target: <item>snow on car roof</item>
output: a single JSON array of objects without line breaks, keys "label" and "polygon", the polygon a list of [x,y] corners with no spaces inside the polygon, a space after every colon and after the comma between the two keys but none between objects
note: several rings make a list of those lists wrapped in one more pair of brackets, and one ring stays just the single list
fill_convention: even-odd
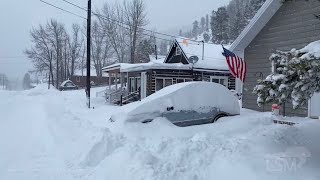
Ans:
[{"label": "snow on car roof", "polygon": [[192,56],[196,56],[200,59],[194,64],[194,68],[209,69],[211,69],[228,70],[228,66],[225,57],[222,55],[223,51],[222,45],[209,43],[204,43],[204,56],[202,60],[203,48],[203,43],[201,42],[197,42],[186,39],[181,37],[182,38],[176,38],[176,40],[188,59]]}]

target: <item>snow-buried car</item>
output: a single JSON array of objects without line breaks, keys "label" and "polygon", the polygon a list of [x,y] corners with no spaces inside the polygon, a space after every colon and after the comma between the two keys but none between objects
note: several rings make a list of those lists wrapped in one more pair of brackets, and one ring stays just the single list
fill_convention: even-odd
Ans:
[{"label": "snow-buried car", "polygon": [[240,108],[238,100],[231,91],[224,86],[216,83],[208,82],[189,82],[185,83],[182,83],[169,86],[159,91],[140,101],[121,107],[120,111],[111,116],[110,121],[113,122],[117,121],[130,122],[138,122],[147,123],[158,117],[164,117],[177,126],[186,126],[212,123],[225,116],[232,116],[240,114]]}]

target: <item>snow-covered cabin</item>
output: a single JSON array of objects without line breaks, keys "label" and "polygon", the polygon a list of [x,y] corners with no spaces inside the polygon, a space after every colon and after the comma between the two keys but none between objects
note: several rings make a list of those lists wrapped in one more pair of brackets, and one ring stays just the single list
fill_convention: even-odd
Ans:
[{"label": "snow-covered cabin", "polygon": [[[219,83],[224,85],[230,89],[235,89],[235,80],[230,74],[227,63],[224,56],[222,55],[223,49],[221,45],[211,44],[192,41],[185,38],[176,38],[172,44],[169,52],[165,58],[157,59],[153,59],[148,63],[133,64],[121,63],[116,64],[103,68],[103,72],[109,74],[109,76],[118,79],[114,85],[115,87],[115,92],[111,90],[110,94],[124,94],[125,98],[130,97],[134,94],[140,96],[139,99],[142,99],[165,87],[178,83],[192,81],[209,81]],[[109,89],[112,89],[112,81],[109,84]]]},{"label": "snow-covered cabin", "polygon": [[[261,111],[271,111],[271,105],[266,105],[263,107],[258,107],[257,102],[257,96],[252,93],[258,79],[263,79],[272,72],[272,65],[269,58],[275,50],[289,51],[294,48],[299,50],[308,44],[315,41],[320,40],[320,19],[316,18],[316,15],[320,14],[320,0],[297,0],[291,1],[271,0],[267,0],[248,25],[231,46],[229,49],[239,56],[243,57],[247,63],[247,76],[246,81],[241,88],[243,92],[243,107],[246,108]],[[299,116],[320,117],[320,99],[319,95],[314,95],[309,104],[304,107],[297,109],[293,109],[291,104],[288,102],[285,109],[286,115],[295,116]],[[237,81],[237,90],[241,85]]]},{"label": "snow-covered cabin", "polygon": [[[85,68],[82,70],[77,70],[75,71],[73,76],[70,77],[70,79],[73,83],[79,87],[86,87],[86,81],[87,69]],[[109,81],[109,77],[105,74],[102,74],[102,78],[98,78],[95,67],[94,69],[93,67],[90,72],[91,77],[90,75],[91,84],[94,86],[106,85]]]}]

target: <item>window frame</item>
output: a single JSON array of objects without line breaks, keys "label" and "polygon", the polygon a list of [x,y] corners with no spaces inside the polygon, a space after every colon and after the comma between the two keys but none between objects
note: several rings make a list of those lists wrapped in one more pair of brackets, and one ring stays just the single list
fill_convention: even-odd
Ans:
[{"label": "window frame", "polygon": [[80,76],[76,76],[76,82],[81,82],[81,77]]},{"label": "window frame", "polygon": [[176,47],[176,54],[175,52],[176,56],[183,54],[182,53],[182,51],[180,47]]},{"label": "window frame", "polygon": [[[210,82],[214,82],[211,80],[216,79],[220,82],[218,83],[225,86],[228,88],[229,84],[229,80],[228,76],[210,76]],[[222,80],[226,81],[222,84],[221,81]]]},{"label": "window frame", "polygon": [[[155,80],[155,92],[156,92],[166,87],[167,87],[169,86],[165,86],[165,81],[167,80],[171,80],[171,85],[175,84],[174,83],[173,79],[175,78],[158,77],[156,77]],[[157,80],[162,80],[162,88],[161,89],[157,89],[157,83],[158,85]]]},{"label": "window frame", "polygon": [[[179,83],[177,82],[178,80],[182,80],[182,82],[178,82],[181,83],[187,82],[191,82],[194,80],[191,78],[176,78],[176,83],[177,85]],[[190,81],[187,81],[188,80]]]}]

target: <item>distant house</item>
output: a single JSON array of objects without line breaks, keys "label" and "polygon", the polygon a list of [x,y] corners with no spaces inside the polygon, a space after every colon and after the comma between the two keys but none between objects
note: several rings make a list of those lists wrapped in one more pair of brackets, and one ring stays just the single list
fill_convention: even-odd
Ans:
[{"label": "distant house", "polygon": [[[219,83],[231,89],[235,89],[235,80],[230,73],[225,59],[222,54],[223,50],[220,45],[194,42],[183,38],[179,38],[174,40],[174,41],[167,56],[163,59],[153,60],[149,63],[131,64],[122,63],[116,64],[103,68],[103,72],[110,75],[108,77],[114,77],[118,83],[113,84],[110,80],[109,87],[110,90],[114,86],[116,90],[109,93],[118,95],[118,100],[120,94],[126,97],[124,101],[134,95],[138,96],[138,99],[142,99],[158,91],[167,86],[178,83],[193,81],[207,81]],[[114,101],[111,97],[107,100]]]},{"label": "distant house", "polygon": [[[247,63],[247,78],[243,88],[243,107],[260,111],[271,111],[271,105],[267,105],[263,107],[257,107],[257,96],[252,93],[253,89],[257,83],[257,79],[263,79],[272,72],[272,65],[269,58],[275,50],[279,50],[288,51],[294,48],[299,49],[316,40],[320,40],[320,20],[315,17],[315,15],[320,14],[320,1],[316,0],[297,0],[291,1],[267,0],[245,29],[235,41],[230,48],[230,49],[238,55],[243,57]],[[320,101],[319,95],[315,95],[311,100],[308,106],[303,107],[299,109],[293,109],[291,104],[287,102],[286,109],[286,114],[292,116],[299,116],[320,117],[320,107],[315,105],[315,103]]]},{"label": "distant house", "polygon": [[[86,69],[82,69],[84,70],[76,70],[73,76],[71,76],[70,80],[76,85],[79,87],[86,87],[86,73],[87,75]],[[102,78],[98,78],[96,72],[96,71],[93,67],[90,72],[90,78],[92,86],[96,86],[105,85],[109,82],[109,79],[107,75],[105,74],[104,73]]]}]

